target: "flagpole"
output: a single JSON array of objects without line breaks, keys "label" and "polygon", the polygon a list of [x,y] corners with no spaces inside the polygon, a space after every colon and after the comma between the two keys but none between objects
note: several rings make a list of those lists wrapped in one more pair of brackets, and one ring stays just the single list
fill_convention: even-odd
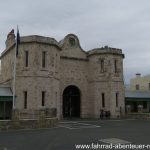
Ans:
[{"label": "flagpole", "polygon": [[[14,56],[14,62],[13,75],[13,109],[15,109],[15,101],[16,87],[16,58],[18,46],[18,42],[17,37],[16,35],[16,42]],[[18,31],[18,25],[17,27],[17,33]]]}]

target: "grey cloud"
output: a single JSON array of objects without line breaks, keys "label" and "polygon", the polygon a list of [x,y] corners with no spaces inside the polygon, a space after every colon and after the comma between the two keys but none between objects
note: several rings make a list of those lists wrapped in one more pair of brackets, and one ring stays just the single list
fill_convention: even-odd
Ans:
[{"label": "grey cloud", "polygon": [[83,1],[77,0],[39,0],[35,1],[27,0],[17,0],[9,1],[11,0],[6,0],[1,2],[0,9],[0,19],[1,23],[0,30],[0,46],[1,52],[4,48],[5,40],[8,32],[13,28],[16,28],[17,24],[19,25],[20,31],[21,36],[33,34],[38,34],[40,35],[54,37],[58,41],[62,39],[66,34],[71,33],[75,33],[79,37],[81,45],[83,49],[88,50],[97,47],[101,47],[107,45],[123,49],[123,53],[125,53],[124,68],[125,78],[128,83],[130,77],[132,77],[136,72],[140,72],[144,74],[149,74],[150,68],[149,70],[150,63],[149,59],[150,55],[150,46],[149,42],[150,36],[150,0],[124,0],[81,0]]}]

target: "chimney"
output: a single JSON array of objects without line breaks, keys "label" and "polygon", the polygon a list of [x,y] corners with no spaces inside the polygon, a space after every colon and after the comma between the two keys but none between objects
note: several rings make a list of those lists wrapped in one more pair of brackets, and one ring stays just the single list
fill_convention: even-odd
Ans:
[{"label": "chimney", "polygon": [[136,73],[136,77],[141,77],[141,73]]},{"label": "chimney", "polygon": [[15,38],[14,29],[13,29],[8,33],[7,38],[5,44],[6,44],[6,48],[8,48],[11,44],[15,42]]}]

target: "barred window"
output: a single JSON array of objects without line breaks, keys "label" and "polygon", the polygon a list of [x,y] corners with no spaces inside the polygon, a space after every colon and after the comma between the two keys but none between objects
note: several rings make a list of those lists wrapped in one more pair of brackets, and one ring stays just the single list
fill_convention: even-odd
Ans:
[{"label": "barred window", "polygon": [[105,94],[103,93],[101,94],[102,98],[102,106],[104,109],[105,105]]},{"label": "barred window", "polygon": [[115,58],[114,63],[114,70],[116,74],[117,72],[117,68],[118,70],[117,65],[118,62]]},{"label": "barred window", "polygon": [[42,67],[45,68],[46,66],[46,52],[44,50],[42,53]]},{"label": "barred window", "polygon": [[24,91],[24,109],[27,109],[27,91]]},{"label": "barred window", "polygon": [[29,52],[27,51],[25,51],[25,67],[28,67],[28,62]]},{"label": "barred window", "polygon": [[116,107],[118,107],[118,101],[119,93],[117,91],[116,96]]},{"label": "barred window", "polygon": [[101,73],[105,72],[104,71],[104,59],[101,59],[100,61],[101,69]]},{"label": "barred window", "polygon": [[41,105],[44,106],[45,106],[45,91],[42,91],[42,101]]}]

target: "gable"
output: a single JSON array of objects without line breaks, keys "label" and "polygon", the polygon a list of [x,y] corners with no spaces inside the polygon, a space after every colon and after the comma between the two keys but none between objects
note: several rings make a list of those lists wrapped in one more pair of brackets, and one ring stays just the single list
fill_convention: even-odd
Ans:
[{"label": "gable", "polygon": [[73,34],[68,34],[64,39],[59,42],[60,45],[62,49],[61,54],[62,57],[66,57],[77,58],[86,59],[87,57],[86,52],[81,48],[79,40],[77,36]]}]

